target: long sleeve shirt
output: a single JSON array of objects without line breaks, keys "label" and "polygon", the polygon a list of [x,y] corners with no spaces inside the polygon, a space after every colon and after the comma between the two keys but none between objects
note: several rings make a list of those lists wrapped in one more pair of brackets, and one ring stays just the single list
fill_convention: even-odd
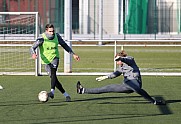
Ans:
[{"label": "long sleeve shirt", "polygon": [[126,80],[139,79],[137,78],[141,77],[139,68],[136,63],[133,57],[129,56],[125,56],[127,57],[120,57],[120,59],[123,63],[123,65],[119,67],[118,67],[116,71],[108,75],[108,78],[112,79],[113,78],[120,76],[122,73],[124,77],[125,82]]},{"label": "long sleeve shirt", "polygon": [[[57,35],[58,40],[59,44],[69,53],[72,54],[74,53],[72,50],[66,43],[58,33],[54,34]],[[37,47],[43,44],[44,40],[44,38],[43,37],[39,37],[39,39],[38,37],[35,43],[34,43],[30,49],[30,53],[32,54],[37,53],[35,51]]]}]

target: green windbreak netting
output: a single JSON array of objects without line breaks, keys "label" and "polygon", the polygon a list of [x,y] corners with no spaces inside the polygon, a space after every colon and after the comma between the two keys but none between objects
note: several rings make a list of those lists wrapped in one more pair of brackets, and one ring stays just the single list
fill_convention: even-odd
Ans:
[{"label": "green windbreak netting", "polygon": [[148,0],[129,0],[128,13],[128,14],[126,18],[126,25],[125,29],[126,29],[124,33],[131,34],[145,34],[147,30],[146,31],[147,27],[147,23],[146,25],[147,19],[147,14]]}]

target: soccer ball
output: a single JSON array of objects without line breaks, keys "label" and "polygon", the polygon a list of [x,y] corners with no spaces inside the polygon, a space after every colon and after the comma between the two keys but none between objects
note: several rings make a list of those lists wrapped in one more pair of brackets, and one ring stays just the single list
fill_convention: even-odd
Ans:
[{"label": "soccer ball", "polygon": [[39,91],[38,98],[40,102],[47,102],[48,100],[48,95],[47,91],[41,91],[40,93]]}]

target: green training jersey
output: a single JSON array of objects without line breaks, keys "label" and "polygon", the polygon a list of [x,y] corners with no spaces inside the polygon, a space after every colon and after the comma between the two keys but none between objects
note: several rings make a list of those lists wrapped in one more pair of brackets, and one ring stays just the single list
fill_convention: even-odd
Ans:
[{"label": "green training jersey", "polygon": [[42,64],[48,64],[52,62],[55,57],[59,58],[58,43],[59,45],[58,40],[56,33],[55,36],[53,40],[49,40],[46,36],[44,32],[42,35],[42,36],[44,39],[44,41],[42,45],[38,47],[40,48],[40,54],[42,62]]}]

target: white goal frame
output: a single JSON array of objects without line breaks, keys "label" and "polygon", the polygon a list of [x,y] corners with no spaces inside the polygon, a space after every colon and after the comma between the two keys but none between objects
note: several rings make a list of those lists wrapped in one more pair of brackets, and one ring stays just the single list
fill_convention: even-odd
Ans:
[{"label": "white goal frame", "polygon": [[[39,34],[38,25],[39,25],[38,21],[39,23],[38,12],[0,12],[0,15],[4,14],[9,15],[24,15],[31,14],[35,14],[36,18],[35,19],[35,25],[36,23],[35,28],[36,26],[35,33],[36,31],[35,35],[35,38],[38,38]],[[0,41],[10,41],[8,39],[6,40],[7,39],[3,40],[0,39]],[[27,39],[26,40],[20,39],[17,40],[22,41],[26,41]],[[16,39],[13,40],[12,38],[11,41],[16,41]],[[31,41],[33,41],[32,39]]]},{"label": "white goal frame", "polygon": [[[35,17],[35,22],[34,20],[35,26],[35,32],[32,37],[31,37],[27,38],[26,39],[26,34],[22,34],[18,36],[15,34],[3,34],[4,38],[5,39],[1,39],[1,36],[0,38],[0,42],[6,42],[6,44],[0,44],[0,46],[5,47],[18,47],[29,46],[29,49],[31,45],[27,44],[13,44],[10,42],[17,42],[15,41],[21,42],[25,41],[32,42],[32,43],[38,38],[39,34],[39,16],[38,12],[0,12],[1,17],[0,24],[2,23],[3,26],[4,23],[2,22],[6,20],[3,20],[3,16],[1,15],[8,15],[12,16],[21,15],[34,15]],[[39,70],[38,66],[39,68],[40,64],[39,66],[39,60],[40,62],[39,57],[35,62],[35,72],[31,73],[27,72],[28,73],[24,72],[0,72],[0,75],[34,75],[38,76]],[[28,37],[28,35],[32,35],[31,34],[27,34],[27,36]],[[2,35],[1,33],[0,35]],[[8,43],[9,41],[9,45]],[[37,51],[38,53],[38,50]]]},{"label": "white goal frame", "polygon": [[[175,44],[141,44],[142,43],[140,42],[144,42],[144,40],[140,41],[139,39],[140,44],[124,44],[122,45],[116,43],[118,42],[122,42],[129,41],[130,43],[130,40],[103,40],[100,42],[105,42],[111,41],[115,43],[111,45],[102,45],[100,46],[107,46],[114,47],[114,55],[116,54],[118,45],[121,49],[124,49],[125,46],[131,46],[135,47],[142,46],[160,46],[167,47],[174,46],[181,47],[181,45]],[[30,72],[24,73],[26,72],[20,73],[12,73],[8,75],[36,75],[34,76],[43,75],[47,75],[47,73],[43,72],[41,72],[41,66],[40,62],[36,62],[35,69],[36,67],[35,72]],[[181,72],[141,72],[142,75],[159,76],[181,76]],[[75,73],[75,72],[70,73],[58,72],[57,75],[105,75],[111,73],[109,72],[105,72],[107,73],[101,72],[79,72]],[[100,45],[96,45],[92,44],[93,45],[87,44],[74,44],[71,46],[90,47],[92,46],[99,47]],[[9,44],[0,44],[0,46],[26,46],[30,47],[32,45],[28,44],[15,45]],[[90,42],[94,41],[98,42],[98,40],[82,40],[82,42],[87,41],[85,42]],[[152,40],[155,42],[165,42],[165,40]],[[113,58],[112,62],[114,63],[114,67],[113,70],[117,69],[116,68],[116,64]],[[171,40],[174,42],[179,42],[181,41],[175,40]],[[77,40],[71,40],[71,42],[77,42]],[[146,39],[145,42],[147,41]],[[80,41],[79,39],[78,41]],[[135,43],[135,40],[134,41]],[[37,64],[38,63],[40,64]]]},{"label": "white goal frame", "polygon": [[[114,44],[112,45],[101,45],[102,46],[113,46],[114,48],[114,55],[115,55],[117,50],[117,46],[120,46],[123,50],[124,48],[124,46],[161,46],[167,47],[168,46],[181,46],[181,45],[176,44],[169,44],[169,42],[178,42],[181,44],[181,39],[168,40],[162,39],[164,40],[70,40],[70,42],[85,42],[114,42]],[[20,72],[6,73],[0,72],[0,75],[36,75],[34,76],[43,75],[48,75],[45,73],[41,72],[41,68],[40,59],[39,57],[35,62],[35,67],[34,72]],[[35,20],[36,27],[35,31],[36,31],[34,39],[18,39],[18,41],[32,41],[32,43],[38,38],[39,34],[39,28],[38,30],[39,25],[39,21],[38,12],[0,12],[0,14],[9,14],[13,15],[28,14],[35,14],[36,16],[36,22]],[[66,73],[62,72],[62,73],[59,72],[56,74],[61,75],[104,75],[110,73],[94,72],[84,72],[76,73],[74,72],[70,73]],[[175,73],[169,73],[159,72],[161,73],[155,72],[156,73],[152,72],[143,72],[142,75],[150,75],[167,76],[181,76],[181,72]],[[17,47],[22,47],[24,46],[29,47],[32,45],[28,44],[0,44],[0,47],[4,47],[9,46],[14,47],[19,46]],[[100,45],[81,44],[72,44],[72,46],[95,46],[99,47]],[[143,42],[149,42],[147,41],[157,43],[168,42],[168,44],[140,44]],[[137,44],[127,44],[117,45],[118,42],[137,42]],[[17,39],[0,39],[0,43],[2,41],[17,41]],[[113,70],[117,69],[116,68],[116,65],[113,58],[114,67]],[[39,52],[37,48],[37,52],[39,55]],[[34,61],[32,60],[31,60],[29,61]],[[9,35],[8,33],[7,35]]]}]

